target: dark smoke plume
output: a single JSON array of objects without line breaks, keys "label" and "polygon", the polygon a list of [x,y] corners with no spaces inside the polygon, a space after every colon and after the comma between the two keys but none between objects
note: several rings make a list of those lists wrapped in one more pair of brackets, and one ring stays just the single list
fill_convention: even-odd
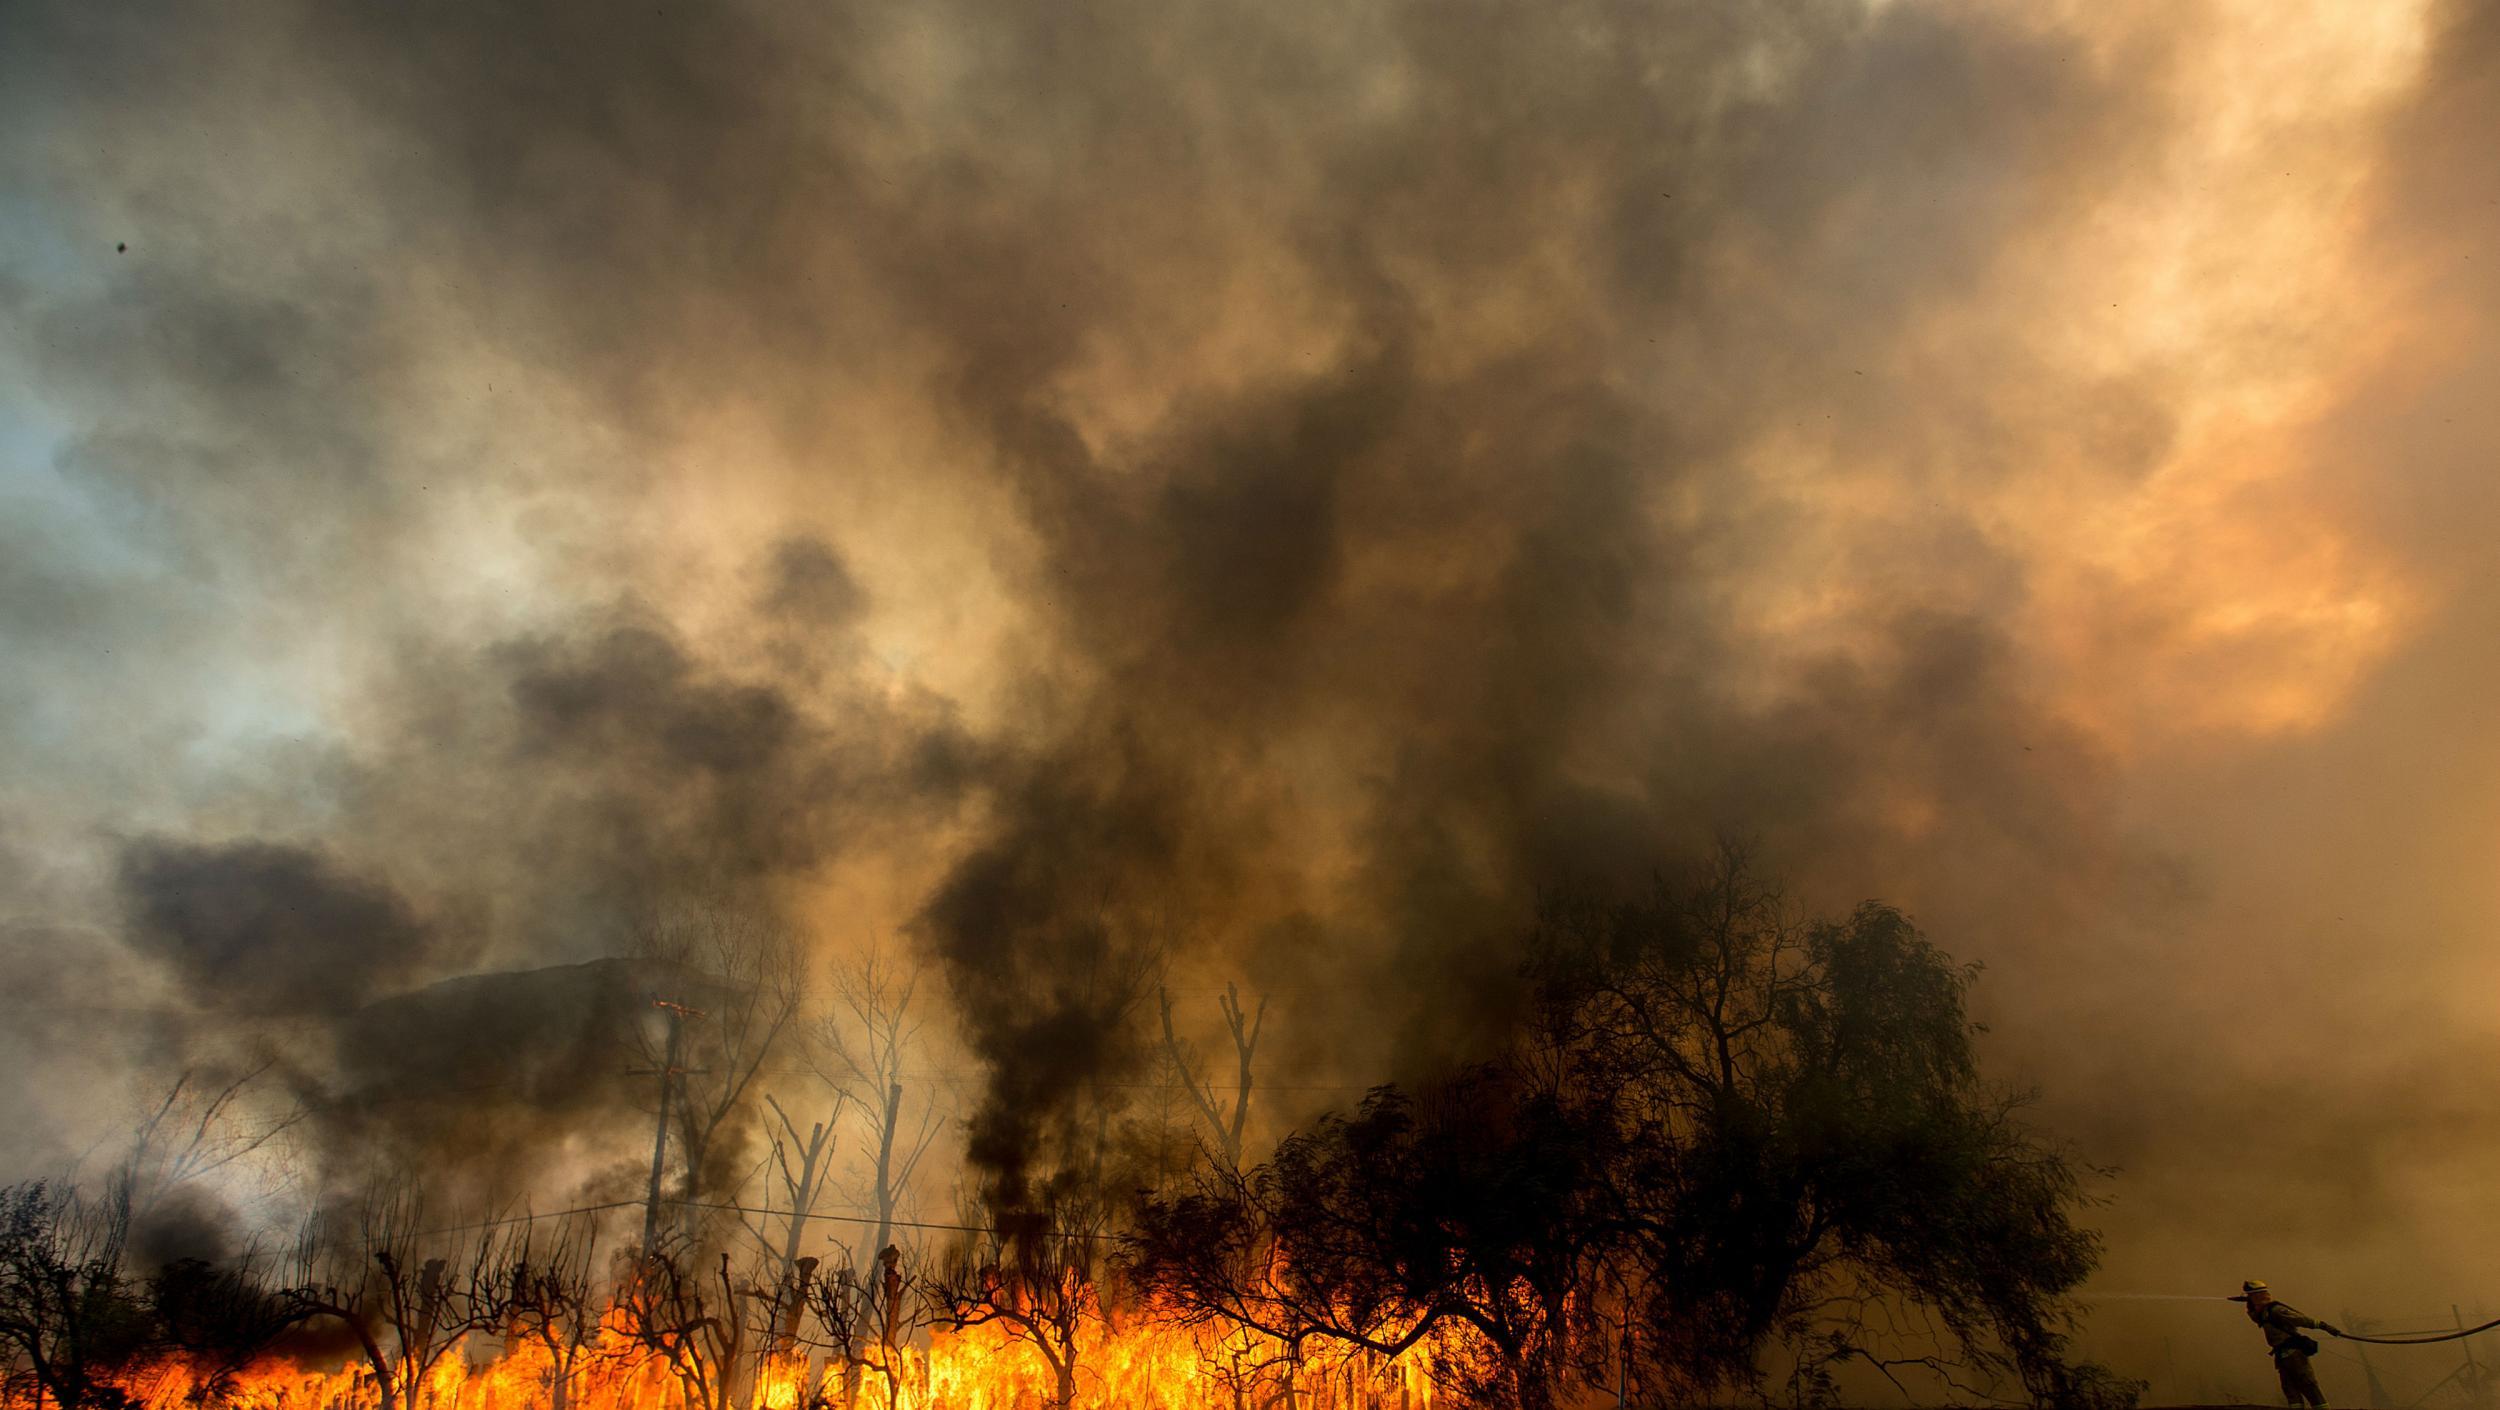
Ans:
[{"label": "dark smoke plume", "polygon": [[405,900],[380,881],[341,874],[325,858],[304,849],[251,842],[220,847],[143,839],[123,849],[118,882],[131,910],[129,933],[139,946],[168,962],[203,999],[250,1012],[339,1011],[405,984],[430,957],[431,936]]},{"label": "dark smoke plume", "polygon": [[[1524,924],[1542,890],[1633,886],[1725,831],[1753,836],[1805,905],[1894,900],[1957,955],[1986,961],[1994,1060],[2123,1178],[2110,1218],[2111,1278],[2165,1286],[2270,1253],[2286,1210],[2348,1212],[2287,1269],[2377,1297],[2468,1275],[2454,1230],[2491,1228],[2464,1191],[2492,1114],[2455,1059],[2487,1044],[2492,813],[2489,454],[2491,6],[2384,5],[2278,21],[2264,5],[1989,7],[1947,1],[1322,7],[1150,3],[371,8],[279,3],[243,13],[23,1],[0,22],[0,456],[0,971],[31,1003],[0,1104],[30,1166],[71,1154],[134,1068],[233,1056],[243,1013],[264,1014],[325,1152],[475,1160],[478,1186],[614,1185],[617,1150],[542,1169],[550,1132],[633,1127],[610,1036],[639,981],[610,966],[654,907],[725,891],[841,952],[898,934],[936,963],[982,1081],[968,1120],[973,1182],[1010,1207],[1081,1145],[1087,1110],[1141,1075],[1140,995],[1233,979],[1276,998],[1269,1133],[1372,1081],[1447,1067],[1506,1031]],[[2471,1153],[2421,1167],[2379,1151],[2453,1131]],[[2291,1066],[2318,1129],[2273,1118]]]}]

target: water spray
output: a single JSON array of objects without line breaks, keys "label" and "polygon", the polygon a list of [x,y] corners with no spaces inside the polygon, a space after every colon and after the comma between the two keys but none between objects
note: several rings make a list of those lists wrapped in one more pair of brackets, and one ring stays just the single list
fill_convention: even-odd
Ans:
[{"label": "water spray", "polygon": [[2089,1303],[2124,1301],[2236,1301],[2240,1299],[2219,1295],[2199,1295],[2144,1293],[2115,1293],[2098,1295],[2080,1299]]}]

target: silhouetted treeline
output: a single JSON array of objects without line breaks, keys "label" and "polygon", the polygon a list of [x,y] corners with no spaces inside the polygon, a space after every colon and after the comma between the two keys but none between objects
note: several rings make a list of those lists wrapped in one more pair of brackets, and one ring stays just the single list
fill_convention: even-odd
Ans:
[{"label": "silhouetted treeline", "polygon": [[[794,938],[702,914],[704,1004],[668,1006],[662,1144],[646,1202],[482,1219],[433,1207],[421,1173],[320,1192],[320,1210],[288,1257],[157,1263],[133,1250],[133,1210],[163,1209],[184,1175],[253,1148],[285,1122],[221,1145],[213,1131],[245,1079],[212,1092],[180,1143],[163,1137],[179,1082],[99,1195],[23,1184],[0,1200],[0,1349],[12,1402],[116,1408],[150,1359],[179,1356],[211,1399],[256,1358],[281,1353],[348,1365],[381,1410],[424,1410],[432,1370],[467,1344],[541,1347],[549,1402],[624,1368],[659,1366],[701,1410],[761,1403],[795,1365],[815,1404],[896,1403],[926,1333],[990,1328],[1045,1369],[1053,1406],[1090,1396],[1106,1342],[1148,1324],[1195,1329],[1209,1387],[1291,1405],[1303,1380],[1416,1352],[1452,1403],[1543,1410],[1612,1395],[1644,1406],[1765,1397],[1823,1406],[1858,1388],[1852,1370],[1926,1397],[2017,1396],[2064,1410],[2116,1410],[2139,1388],[2067,1353],[2068,1299],[2097,1261],[2097,1238],[2076,1223],[2087,1172],[2019,1120],[2019,1098],[1982,1079],[1964,998],[1972,978],[1894,909],[1870,903],[1837,920],[1804,919],[1732,849],[1631,901],[1551,896],[1525,945],[1516,1021],[1499,1047],[1431,1082],[1382,1087],[1241,1163],[1258,1022],[1229,989],[1223,1007],[1242,1079],[1229,1112],[1194,1075],[1165,1000],[1157,1017],[1191,1107],[1165,1109],[1202,1132],[1194,1168],[1171,1163],[1173,1131],[1106,1094],[1085,1144],[1023,1186],[1023,1204],[967,1203],[957,1223],[909,1222],[946,1237],[911,1247],[896,1201],[933,1129],[898,1125],[911,988],[871,968],[837,983],[844,1008],[777,1094],[757,1083],[775,1053],[810,1036]],[[865,1113],[874,1213],[838,1221],[823,1205],[831,1133],[852,1101]],[[769,1160],[739,1179],[718,1155],[765,1110]],[[642,1221],[646,1237],[600,1248],[601,1214]]]},{"label": "silhouetted treeline", "polygon": [[281,1335],[311,1314],[295,1289],[266,1283],[247,1260],[219,1264],[181,1258],[141,1272],[128,1266],[129,1206],[117,1186],[96,1200],[59,1185],[32,1181],[0,1191],[0,1392],[14,1403],[48,1403],[69,1410],[130,1404],[117,1379],[157,1358],[181,1355],[196,1368],[203,1384],[217,1388],[264,1353]]}]

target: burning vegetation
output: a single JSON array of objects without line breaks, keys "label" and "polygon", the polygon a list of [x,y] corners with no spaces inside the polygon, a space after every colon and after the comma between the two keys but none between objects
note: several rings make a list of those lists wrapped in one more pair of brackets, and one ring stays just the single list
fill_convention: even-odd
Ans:
[{"label": "burning vegetation", "polygon": [[[0,1356],[9,1408],[129,1404],[1180,1409],[2125,1399],[2067,1340],[2096,1176],[2042,1131],[2146,1175],[2110,1210],[2108,1287],[2188,1286],[2302,1230],[2307,1288],[2488,1287],[2491,1006],[2500,660],[2499,292],[2500,5],[1996,4],[1917,0],[1296,4],[1147,0],[168,6],[8,0],[0,70],[0,966]],[[2245,1392],[2254,1367],[2104,1310],[2091,1346],[2199,1404]],[[1709,837],[1758,837],[1797,906]],[[2044,1082],[2036,1115],[1989,1075]]]},{"label": "burning vegetation", "polygon": [[1804,920],[1728,849],[1683,882],[1628,899],[1551,897],[1527,936],[1508,1036],[1467,1062],[1370,1092],[1254,1153],[1251,1095],[1268,1004],[1226,989],[1220,1006],[1238,1080],[1219,1084],[1143,964],[1108,971],[1093,1011],[1156,1062],[1157,1082],[1106,1083],[1017,1129],[1056,1133],[1004,1169],[973,1143],[956,1218],[902,1217],[949,1117],[914,1081],[918,988],[891,965],[842,972],[820,1010],[789,932],[712,912],[650,932],[638,958],[658,1019],[641,1025],[655,1147],[642,1197],[464,1215],[427,1170],[373,1165],[359,1187],[323,1187],[298,1232],[205,1256],[158,1257],[214,1177],[288,1143],[306,1109],[254,1122],[251,1073],[210,1094],[178,1083],[102,1181],[16,1186],[0,1230],[0,1319],[10,1406],[549,1407],[998,1410],[1008,1407],[1400,1407],[1835,1401],[1859,1374],[1926,1391],[2096,1409],[2131,1402],[2134,1387],[2066,1355],[2065,1300],[2095,1263],[2096,1238],[2075,1223],[2083,1175],[1979,1075],[1963,996],[1971,978],[1893,909],[1870,903],[1839,919]]}]

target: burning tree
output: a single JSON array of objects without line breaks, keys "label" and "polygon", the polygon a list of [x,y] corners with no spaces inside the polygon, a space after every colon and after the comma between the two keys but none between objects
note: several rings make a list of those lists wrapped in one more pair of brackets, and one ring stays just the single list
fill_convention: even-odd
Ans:
[{"label": "burning tree", "polygon": [[13,1399],[31,1394],[68,1408],[124,1405],[128,1398],[112,1383],[115,1375],[158,1348],[161,1341],[142,1292],[125,1275],[122,1259],[128,1233],[126,1205],[85,1201],[72,1189],[37,1181],[0,1192],[0,1344],[8,1355],[6,1390]]},{"label": "burning tree", "polygon": [[575,1378],[596,1338],[603,1306],[594,1287],[590,1230],[568,1219],[558,1223],[551,1236],[541,1239],[535,1220],[524,1220],[500,1245],[491,1273],[482,1286],[481,1320],[509,1342],[534,1342],[546,1351],[548,1359],[547,1385],[549,1410],[566,1410]]},{"label": "burning tree", "polygon": [[1034,1352],[1047,1367],[1053,1387],[1049,1404],[1062,1410],[1075,1404],[1087,1354],[1099,1333],[1114,1330],[1112,1301],[1106,1297],[1111,1206],[1091,1184],[1062,1176],[1040,1191],[1041,1198],[959,1250],[924,1292],[933,1321],[955,1331],[996,1325]]},{"label": "burning tree", "polygon": [[[825,1401],[895,1410],[972,1369],[989,1390],[1030,1375],[1059,1410],[1196,1375],[1190,1395],[1285,1406],[1427,1374],[1452,1402],[1548,1410],[1604,1393],[1649,1404],[1785,1389],[1798,1402],[1833,1401],[1852,1367],[2082,1410],[2108,1410],[2130,1386],[2067,1355],[2064,1308],[2098,1250],[2074,1221],[2085,1173],[2020,1123],[2020,1102],[1981,1081],[1964,1000],[1973,976],[1880,904],[1821,922],[1799,916],[1730,849],[1688,883],[1624,900],[1552,899],[1527,937],[1523,1018],[1500,1048],[1425,1083],[1384,1088],[1243,1160],[1250,1072],[1265,1007],[1224,996],[1240,1082],[1221,1103],[1163,1007],[1162,1044],[1204,1130],[1196,1164],[1175,1192],[1163,1132],[1131,1128],[1122,1065],[1152,1044],[1139,999],[1152,966],[1117,948],[1048,1005],[970,1144],[981,1162],[968,1238],[915,1280],[891,1243],[864,1276],[849,1255],[821,1256],[844,1091],[864,1091],[879,1231],[899,1228],[896,1200],[936,1134],[933,1114],[902,1120],[911,984],[870,968],[837,985],[849,1016],[808,1056],[831,1102],[809,1109],[789,1086],[766,1095],[770,1054],[798,1035],[796,968],[775,932],[704,923],[707,969],[673,968],[690,1003],[664,1069],[665,1131],[686,1153],[682,1204],[756,1216],[753,1223],[675,1218],[593,1278],[590,1208],[543,1236],[525,1215],[434,1228],[415,1184],[386,1178],[357,1202],[333,1198],[290,1280],[265,1283],[249,1264],[177,1263],[145,1277],[126,1267],[136,1197],[219,1153],[157,1108],[134,1150],[169,1141],[175,1157],[125,1160],[93,1202],[47,1186],[19,1187],[0,1208],[0,1335],[12,1396],[71,1407],[128,1405],[166,1365],[209,1393],[297,1319],[334,1319],[352,1335],[371,1376],[345,1392],[382,1410],[418,1410],[461,1378],[443,1371],[467,1338],[497,1338],[561,1410],[600,1380],[691,1410]],[[761,1110],[772,1141],[745,1179],[698,1199]],[[813,1401],[797,1382],[818,1350],[841,1376]],[[197,1099],[213,1118],[230,1100],[207,1087]],[[1930,1345],[1904,1345],[1902,1326],[1932,1328]]]},{"label": "burning tree", "polygon": [[129,1399],[117,1378],[157,1356],[186,1356],[201,1384],[214,1391],[307,1313],[299,1295],[266,1286],[249,1254],[219,1263],[187,1256],[150,1269],[129,1266],[134,1231],[143,1235],[204,1177],[257,1153],[302,1118],[300,1108],[266,1121],[237,1119],[265,1065],[213,1082],[192,1069],[178,1074],[133,1125],[130,1138],[93,1196],[69,1182],[32,1182],[0,1190],[0,1399],[32,1397],[67,1407],[120,1405]]},{"label": "burning tree", "polygon": [[722,1253],[712,1267],[700,1268],[667,1252],[642,1255],[616,1288],[611,1314],[626,1343],[620,1354],[632,1359],[657,1358],[678,1381],[689,1405],[697,1410],[727,1410],[732,1405],[746,1331],[728,1254]]},{"label": "burning tree", "polygon": [[2079,1172],[2016,1119],[2017,1102],[1980,1082],[1963,1000],[1970,979],[1896,911],[1870,903],[1839,922],[1804,923],[1727,847],[1692,884],[1626,904],[1553,903],[1531,939],[1534,1022],[1500,1058],[1415,1094],[1382,1088],[1353,1113],[1327,1118],[1246,1174],[1212,1171],[1185,1195],[1148,1201],[1128,1253],[1137,1278],[1183,1316],[1249,1330],[1293,1354],[1316,1339],[1394,1354],[1424,1344],[1466,1393],[1489,1404],[1542,1408],[1578,1385],[1692,1399],[1754,1384],[1767,1351],[1787,1348],[1800,1395],[1829,1394],[1836,1365],[1880,1357],[1849,1313],[1874,1297],[1931,1312],[1952,1343],[1931,1365],[2017,1379],[2037,1402],[2097,1406],[2132,1399],[2133,1386],[2064,1356],[2064,1300],[2095,1264],[2097,1241],[2070,1218],[2081,1199]]},{"label": "burning tree", "polygon": [[1429,1344],[1452,1387],[1491,1403],[1544,1406],[1572,1366],[1601,1263],[1610,1214],[1603,1191],[1611,1130],[1602,1118],[1499,1068],[1483,1067],[1420,1097],[1380,1088],[1352,1114],[1332,1116],[1287,1140],[1253,1172],[1209,1166],[1193,1194],[1148,1203],[1131,1243],[1137,1274],[1187,1318],[1253,1334],[1288,1379],[1313,1343],[1395,1357]]},{"label": "burning tree", "polygon": [[373,1374],[383,1410],[420,1406],[431,1372],[474,1331],[497,1329],[503,1324],[509,1261],[491,1223],[473,1223],[440,1233],[426,1230],[424,1193],[404,1178],[377,1180],[347,1218],[335,1215],[308,1228],[298,1261],[305,1274],[289,1294],[306,1317],[332,1317],[349,1329]]},{"label": "burning tree", "polygon": [[162,1266],[148,1278],[149,1301],[165,1350],[185,1360],[197,1398],[210,1399],[223,1395],[242,1374],[263,1359],[275,1343],[303,1322],[310,1313],[298,1289],[269,1282],[259,1260],[248,1258],[220,1263],[189,1257]]},{"label": "burning tree", "polygon": [[887,1410],[899,1410],[906,1368],[900,1351],[910,1328],[902,1314],[913,1283],[903,1269],[903,1254],[899,1246],[889,1245],[880,1251],[875,1272],[864,1278],[847,1262],[830,1276],[816,1279],[809,1291],[809,1310],[818,1333],[818,1343],[841,1369],[845,1406],[855,1404],[866,1376],[875,1375]]}]

